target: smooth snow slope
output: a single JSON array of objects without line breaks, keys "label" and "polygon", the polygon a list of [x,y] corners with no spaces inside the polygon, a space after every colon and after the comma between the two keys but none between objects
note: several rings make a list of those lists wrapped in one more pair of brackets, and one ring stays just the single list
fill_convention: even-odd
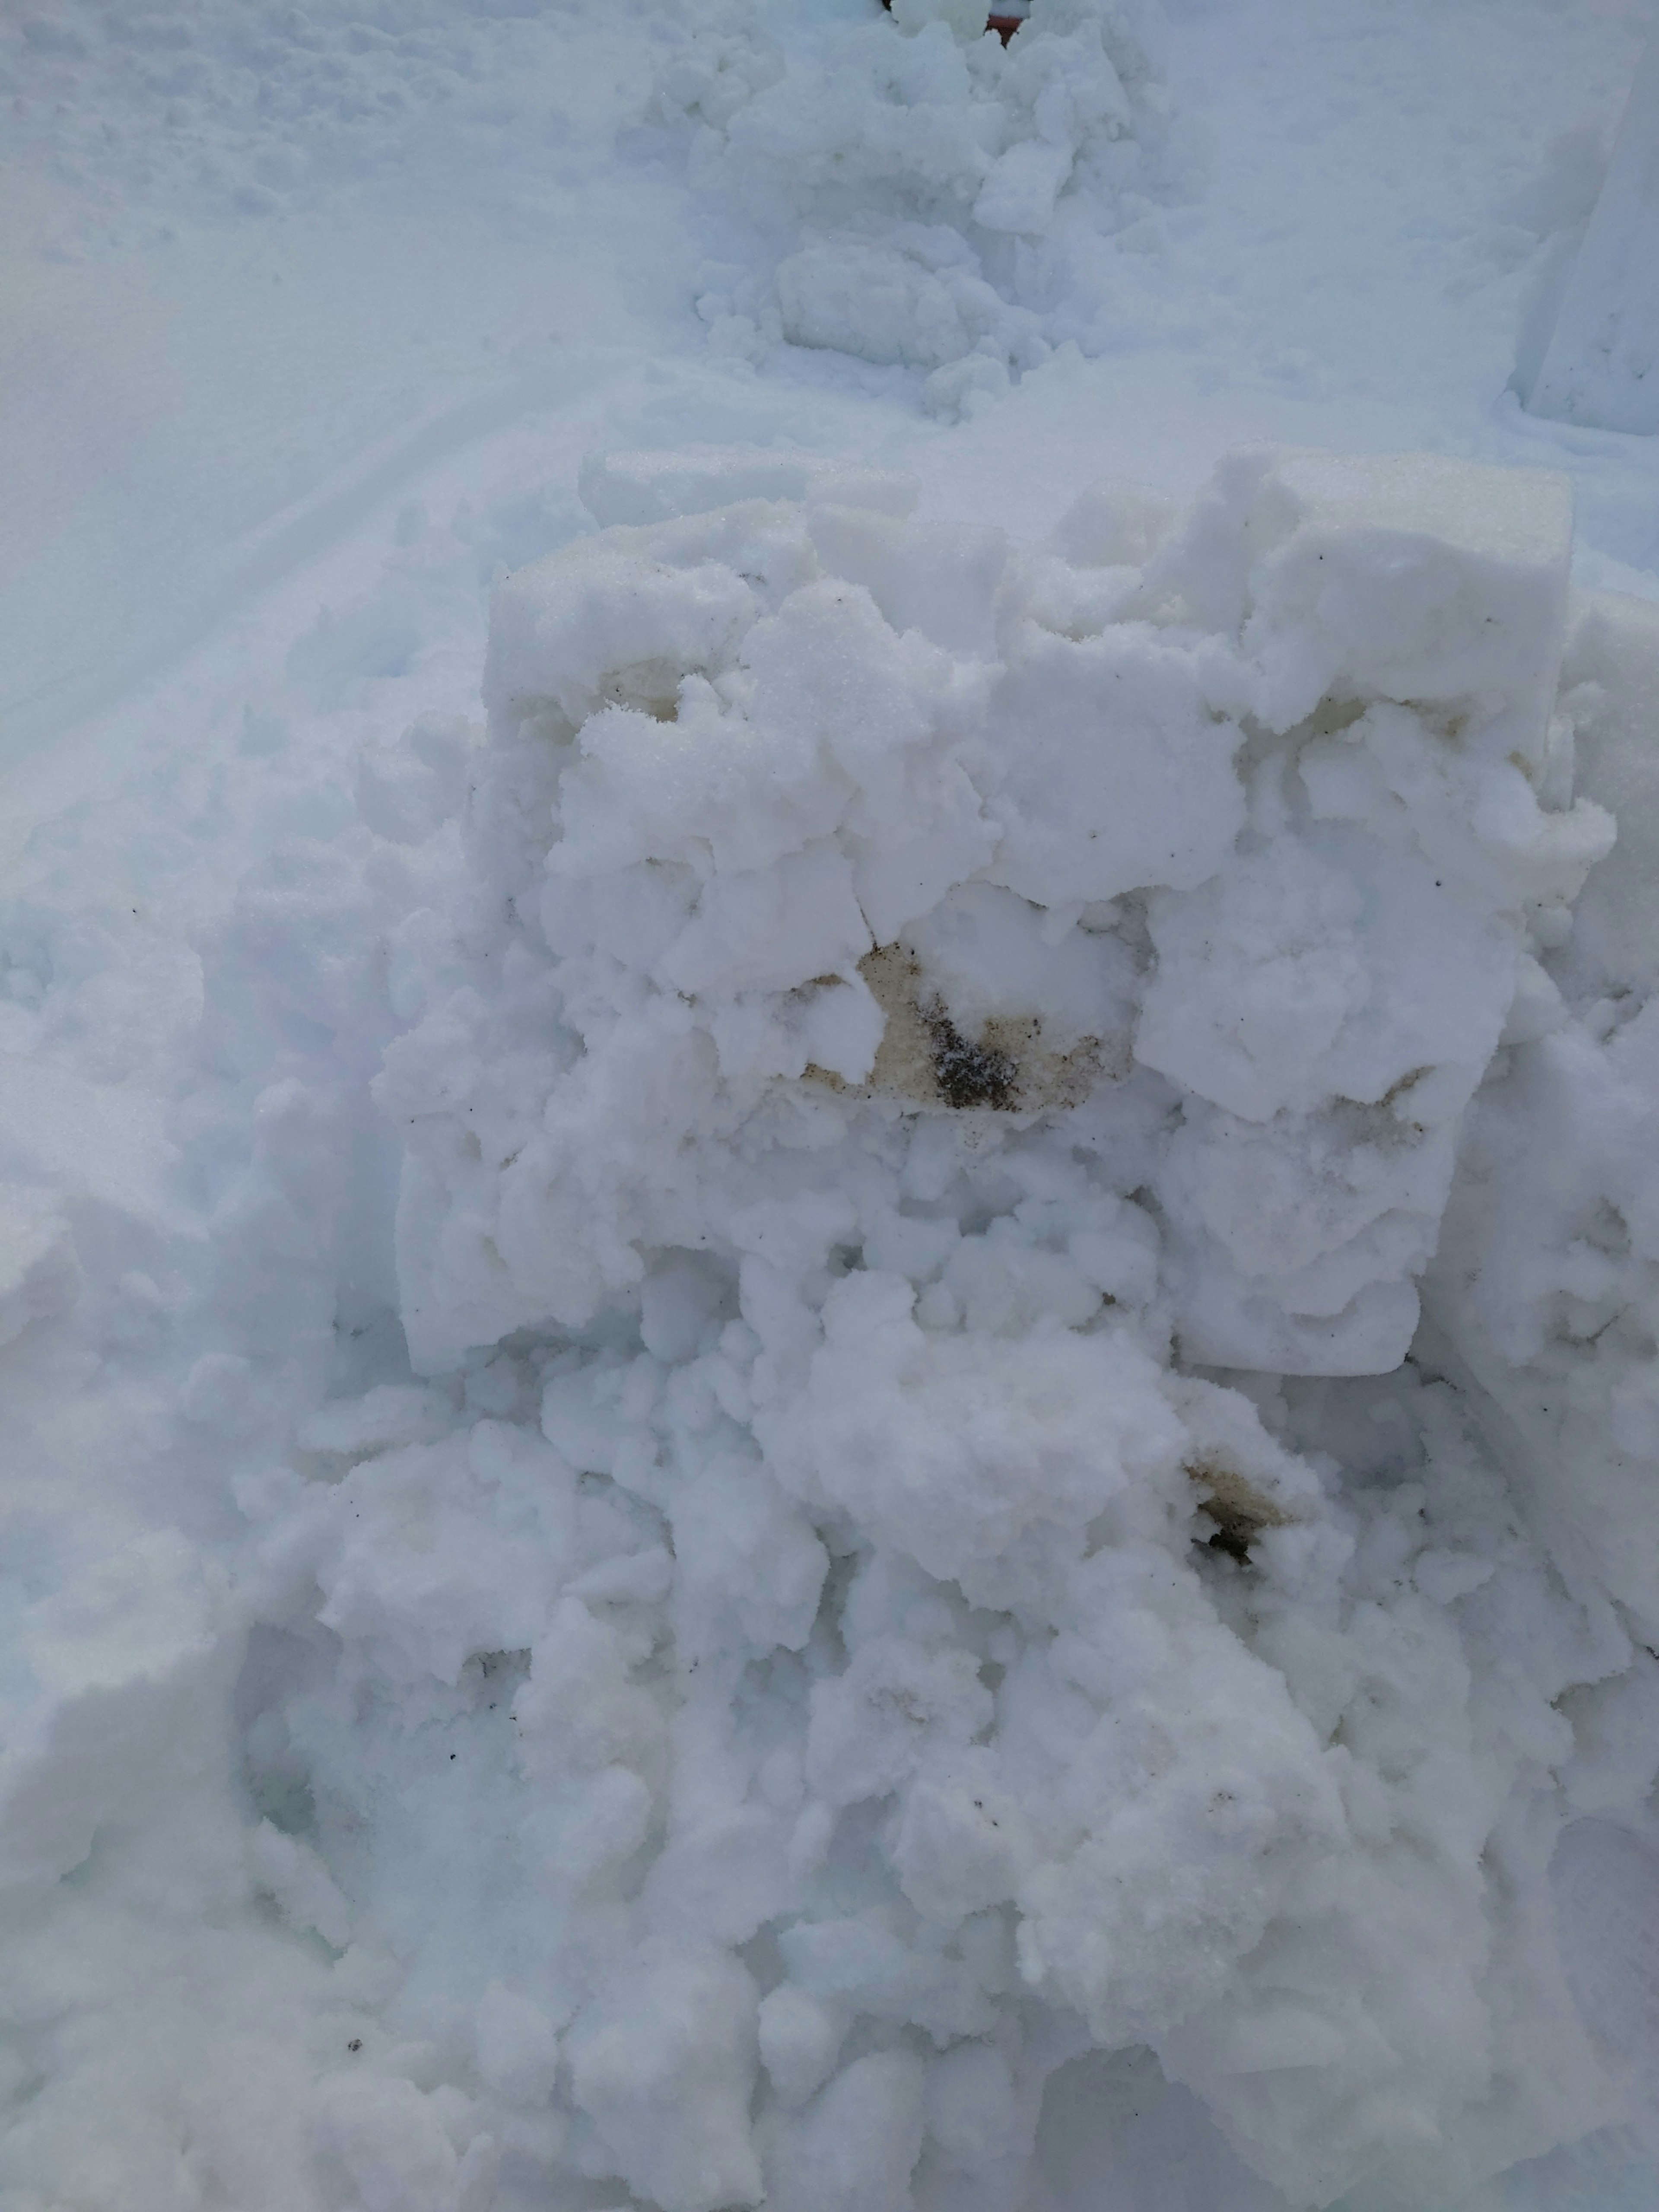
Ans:
[{"label": "smooth snow slope", "polygon": [[[1050,35],[1082,43],[1006,87],[995,58],[862,1],[715,6],[179,8],[51,0],[3,17],[8,884],[0,918],[0,1346],[6,1424],[4,2125],[0,2202],[37,2208],[742,2201],[763,2156],[781,2203],[898,2206],[925,2130],[921,2203],[992,2212],[1243,2212],[1328,2197],[1385,2141],[1394,2179],[1445,2204],[1644,2207],[1654,2201],[1658,1837],[1637,1809],[1654,1742],[1648,854],[1656,635],[1639,601],[1602,599],[1568,616],[1559,701],[1580,788],[1620,817],[1570,927],[1554,884],[1533,891],[1510,1033],[1462,1126],[1418,1364],[1376,1379],[1200,1385],[1166,1403],[1158,1301],[1222,1273],[1176,1249],[1103,1419],[1128,1417],[1149,1490],[1132,1488],[1095,1575],[1151,1577],[1126,1620],[1163,1624],[1169,1670],[1221,1702],[1186,1742],[1270,1736],[1252,1769],[1300,1788],[1298,1731],[1322,1695],[1346,1699],[1358,1759],[1425,1828],[1419,1921],[1337,1973],[1249,1948],[1242,1922],[1218,1952],[1182,1916],[1178,1820],[1166,1943],[1155,1943],[1139,2010],[1108,2019],[1050,1837],[1026,2003],[999,1947],[997,1850],[952,1835],[949,1774],[879,1833],[883,1760],[915,1755],[849,1719],[860,1695],[950,1752],[987,1694],[963,1664],[1039,1668],[1036,1599],[967,1590],[981,1567],[953,1512],[930,1520],[924,1484],[908,1518],[867,1477],[872,1362],[825,1350],[819,1398],[769,1443],[787,1495],[758,1482],[749,1307],[726,1312],[718,1270],[670,1269],[648,1316],[628,1303],[628,1243],[614,1188],[577,1221],[620,1300],[596,1321],[544,1285],[483,1285],[495,1299],[416,1378],[398,1308],[411,1322],[443,1209],[406,1206],[397,1258],[399,1083],[456,1117],[474,1048],[429,1020],[483,960],[484,1060],[509,1098],[518,1024],[550,1039],[552,1001],[489,934],[541,866],[513,823],[511,743],[465,848],[489,592],[600,522],[646,520],[586,455],[750,444],[911,473],[918,526],[891,558],[844,520],[811,558],[920,593],[911,680],[985,665],[991,553],[965,527],[1048,532],[1083,485],[1126,477],[1189,497],[1221,453],[1259,437],[1340,452],[1425,450],[1565,471],[1577,490],[1577,574],[1659,598],[1655,442],[1541,422],[1508,392],[1553,258],[1582,222],[1646,27],[1648,9],[1376,2],[1060,13]],[[1386,937],[1327,915],[1309,943],[1243,869],[1205,893],[1191,867],[1127,956],[1104,914],[1059,917],[1052,943],[997,951],[975,893],[914,956],[965,992],[965,1032],[1037,975],[1063,1028],[1078,962],[1129,958],[1148,943],[1192,975],[1152,1063],[1204,1103],[1195,1139],[1262,1103],[1215,1074],[1212,1027],[1242,988],[1206,970],[1204,897],[1301,971],[1295,1022],[1257,1057],[1316,1146],[1345,1007]],[[1133,1309],[1157,1248],[1133,1198],[1164,1174],[1152,1147],[1114,1213],[1079,1231],[1076,1197],[915,1169],[921,1194],[835,1308],[848,1346],[868,1298],[921,1289],[982,1334],[1058,1329],[1054,1388],[1103,1290]],[[1252,1595],[1232,1560],[1202,1601],[1168,1531],[1159,1424],[1207,1418],[1327,1549],[1358,1537],[1343,1596]],[[1036,600],[1051,623],[1117,623],[1164,525],[1158,501],[1082,510]],[[1453,1068],[1448,1130],[1516,971],[1515,884],[1482,878],[1470,927],[1494,932],[1496,969],[1416,1067]],[[697,1530],[673,1530],[629,1452],[654,1424],[728,1444]],[[821,1571],[816,1545],[846,1545],[800,1680],[725,1678],[720,1603],[755,1648],[788,1654]],[[707,646],[655,644],[613,706],[661,706]],[[1257,775],[1257,833],[1301,842],[1299,767]],[[775,1054],[769,971],[732,990],[732,1048]],[[1164,2016],[1243,1943],[1253,1964],[1183,2040]],[[1066,1652],[1065,1728],[1126,1663],[1124,1650]],[[1036,1686],[997,1753],[1049,1796]],[[762,2129],[745,2148],[745,2008],[763,1991]],[[820,1010],[811,1056],[866,1074],[860,1036]],[[1328,819],[1382,820],[1370,787],[1326,766]],[[1309,1364],[1280,1337],[1206,1347],[1210,1360]],[[1559,735],[1532,763],[1549,811],[1566,805]],[[1366,678],[1371,718],[1423,704],[1421,688]],[[1424,1232],[1365,1262],[1398,1292]],[[1200,819],[1199,738],[1182,836],[1231,835]],[[756,1753],[751,1813],[731,1825],[732,1777]],[[925,790],[895,785],[881,810],[914,826]],[[712,1655],[695,1697],[661,1655]],[[821,1885],[799,1917],[775,1912],[785,1881]],[[735,928],[781,957],[780,915]],[[1292,818],[1273,814],[1273,775],[1291,775]]]}]

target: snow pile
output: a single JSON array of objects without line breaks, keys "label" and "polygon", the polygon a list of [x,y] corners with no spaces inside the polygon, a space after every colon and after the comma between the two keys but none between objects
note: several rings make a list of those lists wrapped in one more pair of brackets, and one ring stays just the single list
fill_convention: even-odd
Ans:
[{"label": "snow pile", "polygon": [[[371,2176],[406,2075],[430,2089],[434,2208],[477,2202],[489,2134],[508,2202],[573,2169],[668,2211],[884,2212],[1019,2202],[1045,2077],[1081,2049],[1150,2046],[1293,2203],[1325,2203],[1370,2175],[1443,2200],[1478,2176],[1597,2123],[1611,2105],[1545,1932],[1544,1871],[1566,1811],[1638,1802],[1653,1779],[1638,1723],[1654,1690],[1603,1594],[1551,1568],[1447,1388],[1410,1366],[1374,1383],[1280,1380],[1396,1368],[1443,1206],[1458,1122],[1504,1028],[1545,1001],[1526,927],[1555,936],[1611,825],[1571,794],[1571,727],[1555,709],[1569,519],[1558,483],[1447,462],[1255,455],[1231,462],[1185,516],[1121,489],[1086,494],[1043,550],[910,523],[903,482],[776,455],[593,465],[584,493],[605,529],[498,588],[457,925],[428,911],[398,933],[396,995],[420,1020],[390,1051],[376,1091],[408,1146],[398,1234],[406,1331],[432,1382],[334,1404],[301,1432],[313,1476],[248,1486],[268,1622],[248,1739],[282,1909],[357,1964],[378,1944],[397,1962],[385,2037],[317,2108]],[[456,758],[426,735],[406,767],[438,811]],[[363,787],[384,816],[392,754]]]},{"label": "snow pile", "polygon": [[1140,12],[1119,0],[1038,0],[1006,51],[972,0],[898,0],[890,16],[816,27],[787,61],[745,15],[691,33],[658,82],[649,114],[690,131],[693,178],[791,226],[773,274],[758,278],[732,264],[705,270],[696,305],[719,350],[756,357],[779,340],[929,370],[923,395],[935,412],[955,413],[973,393],[996,393],[1068,336],[1085,341],[1106,297],[1103,236],[1144,212],[1164,133],[1163,104],[1150,70]]},{"label": "snow pile", "polygon": [[[487,689],[496,736],[481,806],[480,873],[559,961],[501,953],[489,989],[459,994],[393,1057],[386,1102],[415,1123],[400,1225],[406,1320],[418,1364],[440,1366],[526,1325],[580,1326],[641,1280],[647,1249],[726,1244],[763,1150],[822,1150],[852,1094],[1024,1115],[1086,1098],[1089,1125],[1128,1147],[1162,1223],[1163,1293],[1188,1358],[1284,1372],[1385,1372],[1404,1356],[1450,1180],[1456,1128],[1522,982],[1527,906],[1562,908],[1613,840],[1606,814],[1569,799],[1570,763],[1552,712],[1565,623],[1570,507],[1559,479],[1418,460],[1376,463],[1291,456],[1237,460],[1178,523],[1141,494],[1086,494],[1042,555],[1015,558],[1000,533],[908,526],[902,483],[796,468],[806,493],[614,530],[514,579],[497,596]],[[1152,1231],[1144,1212],[1103,1218],[1076,1297],[1121,1296]],[[638,464],[590,470],[586,493],[601,515],[641,512]],[[711,478],[684,463],[653,481],[659,502],[704,506]],[[837,1197],[817,1257],[861,1231]]]},{"label": "snow pile", "polygon": [[[1083,2080],[1135,2104],[1197,2097],[1284,2203],[1310,2207],[1372,2185],[1430,2204],[1649,2100],[1626,2045],[1571,1994],[1619,1938],[1594,1917],[1659,1759],[1653,1487],[1653,946],[1652,610],[1567,599],[1559,484],[1449,462],[1256,454],[1230,461],[1187,514],[1120,486],[1086,493],[1041,549],[915,523],[904,480],[789,453],[700,449],[588,465],[595,533],[498,586],[486,676],[491,726],[331,708],[362,751],[207,929],[190,979],[113,930],[41,887],[9,918],[0,1326],[10,1591],[0,1839],[9,2118],[0,2191],[18,2204],[278,2204],[308,2212],[508,2212],[551,2202],[690,2212],[996,2212],[1040,2203]],[[201,1028],[169,1120],[154,1053],[190,999]],[[390,1214],[401,1152],[398,1268],[415,1377],[391,1313]],[[208,1218],[167,1168],[167,1128],[213,1201]],[[1641,1972],[1623,1963],[1606,1988],[1640,2021]]]}]

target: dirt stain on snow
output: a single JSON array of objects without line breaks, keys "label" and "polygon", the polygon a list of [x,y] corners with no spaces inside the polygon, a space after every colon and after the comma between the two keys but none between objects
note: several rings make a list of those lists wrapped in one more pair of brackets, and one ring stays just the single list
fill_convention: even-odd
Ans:
[{"label": "dirt stain on snow", "polygon": [[1206,1540],[1210,1548],[1224,1553],[1242,1564],[1249,1564],[1251,1546],[1265,1528],[1284,1526],[1292,1517],[1220,1454],[1206,1454],[1188,1463],[1184,1470],[1200,1492],[1200,1510],[1214,1524],[1214,1533]]},{"label": "dirt stain on snow", "polygon": [[867,1083],[855,1086],[814,1063],[805,1070],[805,1078],[854,1097],[885,1097],[953,1110],[1030,1114],[1079,1104],[1099,1074],[1119,1073],[1098,1037],[1085,1037],[1063,1052],[1045,1042],[1042,1021],[1037,1015],[998,1015],[988,1018],[973,1035],[961,1028],[914,955],[898,943],[876,948],[859,963],[859,970],[885,1017],[885,1029]]}]

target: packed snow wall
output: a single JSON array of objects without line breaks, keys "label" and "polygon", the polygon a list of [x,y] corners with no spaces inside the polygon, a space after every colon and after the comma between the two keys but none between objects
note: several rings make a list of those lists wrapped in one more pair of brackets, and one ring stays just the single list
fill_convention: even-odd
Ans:
[{"label": "packed snow wall", "polygon": [[[312,1504],[322,1622],[360,1673],[420,1703],[511,1685],[501,1785],[517,1825],[511,1863],[538,1923],[478,2014],[479,2063],[571,2118],[564,2158],[668,2212],[761,2202],[802,2212],[1017,2203],[1046,2075],[1079,2050],[1150,2046],[1291,2203],[1322,2205],[1369,2177],[1435,2200],[1618,2109],[1565,1990],[1543,1899],[1553,1842],[1572,1810],[1640,1802],[1656,1761],[1630,1743],[1655,1675],[1601,1577],[1551,1559],[1549,1510],[1480,1426],[1486,1391],[1409,1351],[1476,1089],[1569,1021],[1541,958],[1570,941],[1571,900],[1614,839],[1609,814],[1573,793],[1574,714],[1605,719],[1613,654],[1569,601],[1570,500],[1560,479],[1434,459],[1243,455],[1183,514],[1132,489],[1085,493],[1043,548],[911,521],[903,480],[765,454],[598,460],[582,486],[602,530],[498,587],[466,832],[470,905],[416,963],[428,1012],[390,1051],[377,1094],[407,1145],[398,1231],[404,1319],[416,1365],[505,1415],[363,1463]],[[1434,1324],[1483,1362],[1493,1211],[1472,1206]],[[313,1690],[283,1725],[356,1822],[382,1818],[339,1768],[364,1725]],[[1571,1212],[1534,1276],[1576,1265]],[[1561,694],[1567,642],[1601,676]]]},{"label": "packed snow wall", "polygon": [[[1042,554],[1017,558],[1000,532],[908,526],[901,482],[820,472],[802,501],[705,506],[744,486],[696,467],[591,469],[585,494],[615,529],[501,587],[486,683],[493,720],[478,871],[556,958],[538,975],[565,1036],[476,986],[393,1052],[382,1096],[412,1124],[399,1233],[405,1320],[417,1364],[436,1370],[524,1325],[580,1326],[646,1279],[648,1249],[748,1250],[725,1224],[757,1176],[823,1217],[812,1261],[887,1232],[859,1212],[846,1164],[878,1130],[927,1150],[943,1194],[957,1158],[1093,1149],[1133,1176],[1105,1209],[1098,1179],[1055,1170],[1054,1221],[1015,1243],[1043,1250],[1066,1222],[1079,1322],[1103,1297],[1134,1306],[1151,1252],[1163,1249],[1159,1313],[1192,1362],[1302,1374],[1386,1372],[1405,1357],[1451,1176],[1456,1129],[1521,989],[1535,989],[1527,911],[1563,911],[1613,836],[1601,809],[1568,799],[1571,765],[1553,712],[1565,617],[1571,505],[1565,481],[1539,473],[1301,456],[1238,459],[1181,520],[1141,494],[1085,495]],[[953,1328],[970,1293],[947,1249],[898,1273]],[[463,1082],[465,1109],[434,1110]]]}]

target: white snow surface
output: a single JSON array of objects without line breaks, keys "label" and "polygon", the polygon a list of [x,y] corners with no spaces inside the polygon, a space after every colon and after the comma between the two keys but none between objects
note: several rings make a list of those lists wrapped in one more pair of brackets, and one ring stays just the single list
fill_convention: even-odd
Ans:
[{"label": "white snow surface", "polygon": [[1646,2212],[1659,2196],[1659,446],[1523,410],[1651,12],[1609,3],[1042,0],[1006,51],[957,0],[181,0],[167,13],[56,0],[3,17],[8,875],[0,904],[0,1364],[6,1546],[0,1741],[0,2209],[19,2212]]}]

